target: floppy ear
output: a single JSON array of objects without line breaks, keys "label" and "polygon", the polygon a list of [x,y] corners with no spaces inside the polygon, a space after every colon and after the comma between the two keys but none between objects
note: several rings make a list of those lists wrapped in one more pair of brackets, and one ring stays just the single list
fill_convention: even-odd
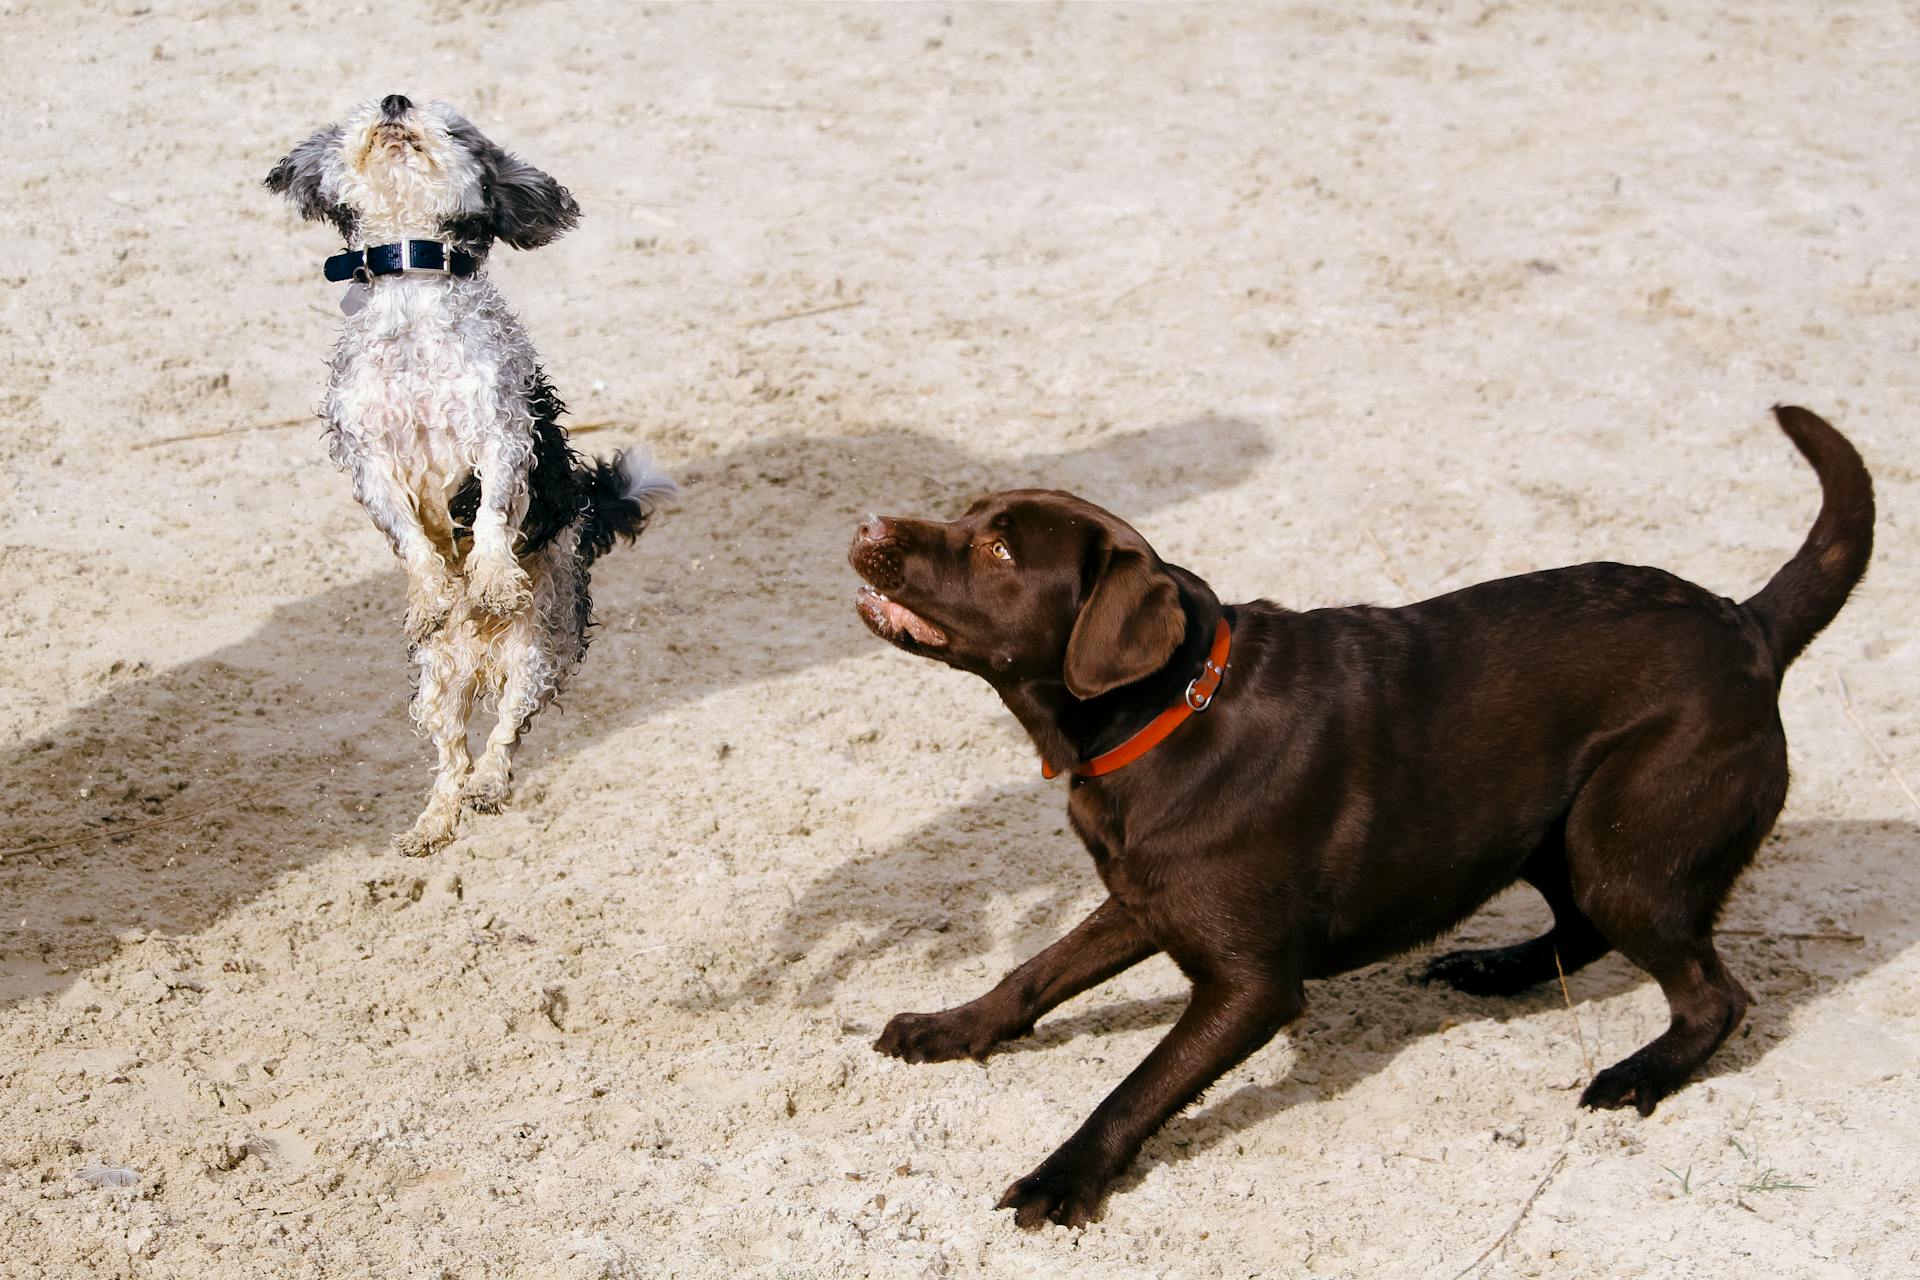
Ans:
[{"label": "floppy ear", "polygon": [[304,219],[330,221],[345,235],[351,237],[354,214],[344,205],[327,201],[322,194],[328,159],[338,150],[343,130],[338,124],[325,127],[298,145],[269,172],[264,183],[269,191],[286,196]]},{"label": "floppy ear", "polygon": [[1063,674],[1068,691],[1084,700],[1148,676],[1168,662],[1185,634],[1185,618],[1173,580],[1153,563],[1151,556],[1138,550],[1112,548],[1088,598],[1079,613],[1067,645]]},{"label": "floppy ear", "polygon": [[486,197],[494,235],[513,247],[524,250],[543,246],[578,224],[579,208],[568,190],[547,174],[488,143]]}]

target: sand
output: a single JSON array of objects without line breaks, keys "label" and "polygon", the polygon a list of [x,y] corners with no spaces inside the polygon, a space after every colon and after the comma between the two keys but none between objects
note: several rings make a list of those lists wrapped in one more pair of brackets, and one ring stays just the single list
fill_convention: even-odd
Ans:
[{"label": "sand", "polygon": [[[1884,1277],[1920,1273],[1920,828],[1912,408],[1920,394],[1917,17],[1905,6],[1622,5],[732,9],[618,5],[290,6],[123,0],[108,6],[0,4],[9,127],[0,489],[0,1271],[11,1277],[1448,1276],[1519,1276]],[[1520,569],[1602,558],[1659,564],[1735,597],[1751,593],[1800,541],[1818,503],[1814,480],[1766,417],[1776,400],[1810,404],[1858,441],[1880,486],[1879,554],[1866,585],[1785,683],[1795,787],[1779,826],[1728,908],[1724,955],[1758,1000],[1743,1031],[1652,1118],[1578,1111],[1578,1088],[1665,1025],[1659,991],[1617,956],[1520,1000],[1481,1000],[1410,984],[1419,954],[1311,987],[1308,1015],[1155,1137],[1096,1226],[1023,1235],[991,1208],[1166,1031],[1184,983],[1160,960],[1082,997],[985,1065],[902,1066],[867,1047],[889,1014],[967,999],[1071,924],[1101,895],[1028,746],[985,685],[874,642],[855,619],[842,548],[863,512],[951,515],[985,489],[1046,482],[1108,504],[1231,599],[1392,603]],[[429,751],[407,729],[401,577],[308,419],[338,316],[318,263],[335,245],[258,187],[286,148],[361,96],[445,97],[578,193],[587,221],[554,247],[494,264],[595,451],[646,440],[686,486],[678,507],[594,574],[603,628],[576,689],[532,731],[513,808],[421,862],[387,851],[425,792]],[[1461,929],[1470,942],[1519,938],[1545,914],[1513,893]],[[132,1188],[94,1187],[87,1166],[133,1169]]]}]

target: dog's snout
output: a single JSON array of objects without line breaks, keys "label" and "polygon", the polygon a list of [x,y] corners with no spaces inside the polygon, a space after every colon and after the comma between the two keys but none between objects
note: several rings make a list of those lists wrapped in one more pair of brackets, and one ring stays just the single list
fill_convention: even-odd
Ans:
[{"label": "dog's snout", "polygon": [[904,550],[895,521],[870,514],[858,525],[848,550],[848,559],[853,568],[872,585],[884,591],[896,588],[901,584],[904,559]]},{"label": "dog's snout", "polygon": [[382,101],[381,106],[383,116],[390,120],[397,119],[403,116],[412,109],[412,103],[406,96],[398,94],[387,95]]}]

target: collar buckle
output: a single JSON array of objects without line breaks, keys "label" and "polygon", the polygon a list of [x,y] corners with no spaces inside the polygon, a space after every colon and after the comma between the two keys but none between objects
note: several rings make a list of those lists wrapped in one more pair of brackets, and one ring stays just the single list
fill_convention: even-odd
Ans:
[{"label": "collar buckle", "polygon": [[1195,712],[1201,712],[1208,709],[1224,677],[1224,667],[1217,665],[1210,656],[1203,663],[1203,672],[1188,683],[1185,694],[1186,705]]},{"label": "collar buckle", "polygon": [[[451,276],[453,272],[452,255],[452,247],[450,241],[444,239],[436,241],[421,241],[407,240],[403,241],[402,260],[402,272],[416,271]],[[436,267],[423,267],[415,266],[412,261],[412,250],[415,243],[436,244],[440,250],[440,264]]]}]

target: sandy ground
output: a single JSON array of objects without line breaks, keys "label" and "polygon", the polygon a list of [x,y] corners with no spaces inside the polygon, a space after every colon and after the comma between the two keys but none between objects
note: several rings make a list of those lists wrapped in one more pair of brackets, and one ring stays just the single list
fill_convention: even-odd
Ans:
[{"label": "sandy ground", "polygon": [[[1920,780],[1914,544],[1920,29],[1911,6],[1567,5],[779,9],[513,5],[360,9],[125,0],[108,7],[0,4],[8,127],[0,514],[0,1267],[10,1277],[1409,1276],[1482,1275],[1884,1277],[1920,1273],[1920,810],[1894,772]],[[1809,403],[1853,434],[1880,484],[1879,555],[1866,586],[1785,685],[1796,785],[1783,821],[1729,907],[1725,954],[1758,999],[1746,1029],[1652,1119],[1578,1112],[1577,1088],[1665,1025],[1659,991],[1617,957],[1514,1002],[1413,987],[1417,955],[1314,986],[1308,1015],[1153,1140],[1099,1225],[1025,1236],[991,1208],[1165,1032],[1184,984],[1157,961],[1074,1003],[987,1065],[897,1066],[867,1048],[888,1014],[967,998],[1071,924],[1100,894],[1026,743],[983,684],[885,649],[855,621],[841,548],[861,512],[952,513],[983,489],[1043,481],[1104,501],[1233,599],[1395,602],[1510,571],[1602,557],[1660,564],[1734,596],[1753,591],[1803,536],[1817,489],[1764,411],[1777,399]],[[333,243],[258,188],[284,149],[362,95],[444,96],[577,191],[587,222],[555,247],[495,265],[595,450],[645,438],[686,484],[677,510],[595,573],[603,631],[573,696],[535,726],[515,807],[424,862],[386,851],[421,799],[428,751],[407,730],[399,573],[307,422],[337,318],[317,266]],[[1517,938],[1544,916],[1518,893],[1467,923],[1467,939]],[[90,1164],[131,1167],[137,1186],[99,1190],[76,1176]]]}]

